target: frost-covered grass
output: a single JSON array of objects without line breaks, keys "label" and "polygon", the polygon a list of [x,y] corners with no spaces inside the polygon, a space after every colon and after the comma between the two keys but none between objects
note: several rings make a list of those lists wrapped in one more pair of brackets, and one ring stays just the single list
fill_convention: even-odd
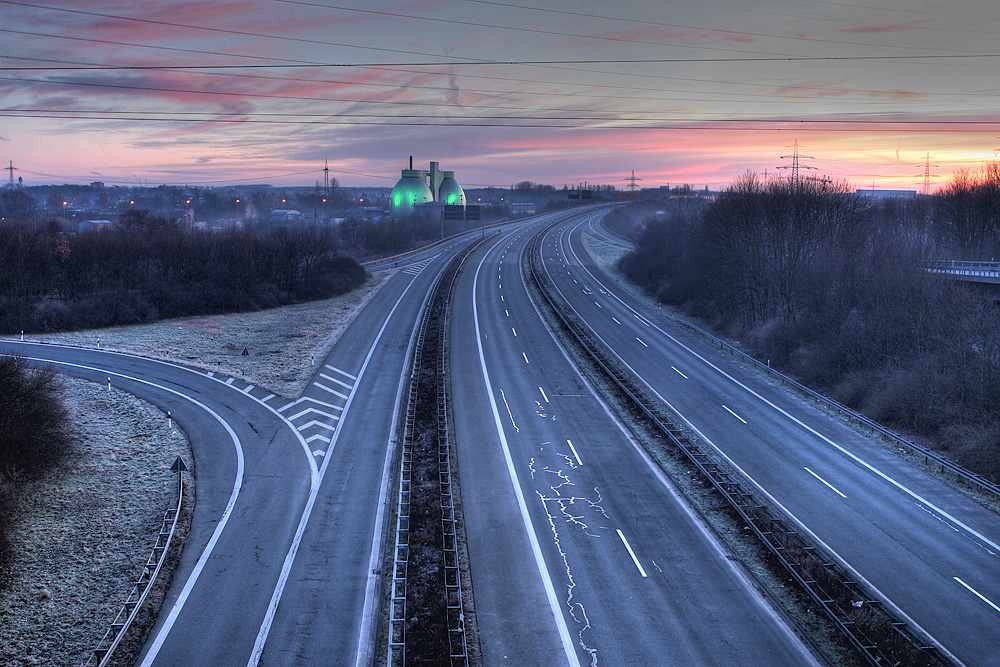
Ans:
[{"label": "frost-covered grass", "polygon": [[13,560],[0,576],[6,583],[0,591],[0,664],[12,667],[26,665],[80,665],[101,638],[137,579],[153,545],[164,511],[176,502],[176,477],[168,469],[178,454],[191,466],[193,462],[185,437],[175,429],[169,429],[163,413],[132,395],[82,380],[64,379],[64,397],[78,434],[70,454],[52,474],[28,490],[21,504],[19,522],[12,536]]},{"label": "frost-covered grass", "polygon": [[585,232],[582,236],[584,248],[598,266],[617,281],[625,284],[625,279],[617,268],[619,260],[630,251],[620,246],[608,244],[597,239],[591,234]]},{"label": "frost-covered grass", "polygon": [[[240,378],[282,396],[297,397],[316,369],[310,368],[311,354],[318,362],[326,355],[354,317],[395,272],[380,272],[371,277],[365,285],[345,295],[328,299],[254,312],[166,320],[151,324],[52,334],[25,336],[25,340],[52,342],[121,351],[149,357],[174,361]],[[249,355],[241,356],[245,348]]]}]

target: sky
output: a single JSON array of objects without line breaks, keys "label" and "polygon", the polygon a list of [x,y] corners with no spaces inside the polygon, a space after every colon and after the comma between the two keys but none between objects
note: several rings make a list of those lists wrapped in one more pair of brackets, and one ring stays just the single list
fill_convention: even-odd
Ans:
[{"label": "sky", "polygon": [[845,180],[857,188],[923,190],[926,172],[932,191],[944,186],[957,169],[979,170],[1000,149],[1000,4],[992,0],[616,0],[491,1],[487,0],[0,0],[0,162],[28,185],[101,181],[109,185],[311,185],[323,179],[324,162],[342,186],[393,186],[412,154],[417,169],[435,160],[465,187],[506,186],[526,180],[554,185],[601,184],[624,188],[633,171],[643,187],[683,184],[720,190],[746,171],[787,176],[798,152],[800,173]]}]

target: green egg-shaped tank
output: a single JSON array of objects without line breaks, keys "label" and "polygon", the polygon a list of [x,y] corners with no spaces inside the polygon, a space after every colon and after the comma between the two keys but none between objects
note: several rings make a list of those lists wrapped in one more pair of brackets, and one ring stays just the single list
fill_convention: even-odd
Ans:
[{"label": "green egg-shaped tank", "polygon": [[390,198],[390,213],[393,217],[404,218],[413,214],[415,205],[432,201],[433,197],[424,177],[424,170],[404,169],[401,177],[392,190]]},{"label": "green egg-shaped tank", "polygon": [[454,177],[454,171],[443,171],[443,179],[440,186],[439,193],[439,200],[447,205],[460,205],[465,207],[467,202],[465,193],[463,189]]}]

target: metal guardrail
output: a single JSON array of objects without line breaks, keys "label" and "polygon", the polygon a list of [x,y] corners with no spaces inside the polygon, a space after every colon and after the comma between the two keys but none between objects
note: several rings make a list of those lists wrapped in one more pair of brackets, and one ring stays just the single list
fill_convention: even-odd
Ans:
[{"label": "metal guardrail", "polygon": [[468,258],[486,239],[481,239],[461,251],[438,278],[432,290],[433,296],[425,307],[418,330],[411,368],[411,377],[403,426],[400,480],[397,503],[396,535],[390,608],[387,667],[405,667],[407,574],[409,558],[409,524],[410,486],[419,384],[412,379],[421,367],[429,322],[437,315],[442,315],[443,323],[439,323],[438,355],[435,361],[437,378],[437,460],[442,519],[442,567],[444,574],[446,620],[449,644],[449,666],[454,667],[468,667],[468,652],[460,573],[451,468],[452,435],[449,427],[448,348],[448,324],[451,314],[451,297],[457,277]]},{"label": "metal guardrail", "polygon": [[928,273],[959,279],[967,278],[971,282],[982,282],[991,283],[996,281],[1000,282],[1000,262],[995,262],[948,260],[928,260],[921,264]]},{"label": "metal guardrail", "polygon": [[951,272],[957,273],[967,271],[982,272],[975,275],[996,275],[1000,274],[1000,262],[992,261],[938,260],[929,260],[921,263],[924,267],[932,271]]},{"label": "metal guardrail", "polygon": [[683,320],[677,322],[705,339],[715,346],[770,377],[779,381],[811,399],[816,403],[860,426],[905,450],[912,454],[924,457],[925,465],[933,462],[938,465],[941,472],[947,471],[955,475],[977,491],[991,495],[1000,502],[1000,486],[992,482],[937,453],[896,433],[864,415],[847,407],[840,403],[815,391],[752,357],[694,324]]},{"label": "metal guardrail", "polygon": [[644,382],[627,368],[617,357],[562,300],[541,267],[540,238],[551,225],[536,235],[529,251],[529,272],[551,310],[601,370],[659,429],[714,487],[800,587],[819,607],[870,665],[943,665],[944,659],[935,648],[918,639],[903,622],[898,621],[856,582],[846,568],[810,542],[805,534],[795,528],[794,520],[760,500],[750,490],[752,485],[702,450],[647,393]]},{"label": "metal guardrail", "polygon": [[139,578],[130,591],[128,597],[97,646],[83,665],[89,667],[95,664],[101,667],[108,665],[117,649],[147,598],[161,571],[175,534],[182,506],[183,494],[183,463],[178,471],[177,505],[164,513],[155,544]]}]

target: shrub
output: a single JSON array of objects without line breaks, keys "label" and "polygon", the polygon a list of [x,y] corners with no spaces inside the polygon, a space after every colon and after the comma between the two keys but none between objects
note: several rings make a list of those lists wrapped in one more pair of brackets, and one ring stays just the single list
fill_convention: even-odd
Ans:
[{"label": "shrub", "polygon": [[16,516],[16,499],[25,482],[40,475],[54,464],[68,448],[72,438],[69,417],[59,397],[60,386],[53,371],[30,369],[22,359],[11,357],[0,357],[0,566],[8,561],[10,550],[9,535]]}]

